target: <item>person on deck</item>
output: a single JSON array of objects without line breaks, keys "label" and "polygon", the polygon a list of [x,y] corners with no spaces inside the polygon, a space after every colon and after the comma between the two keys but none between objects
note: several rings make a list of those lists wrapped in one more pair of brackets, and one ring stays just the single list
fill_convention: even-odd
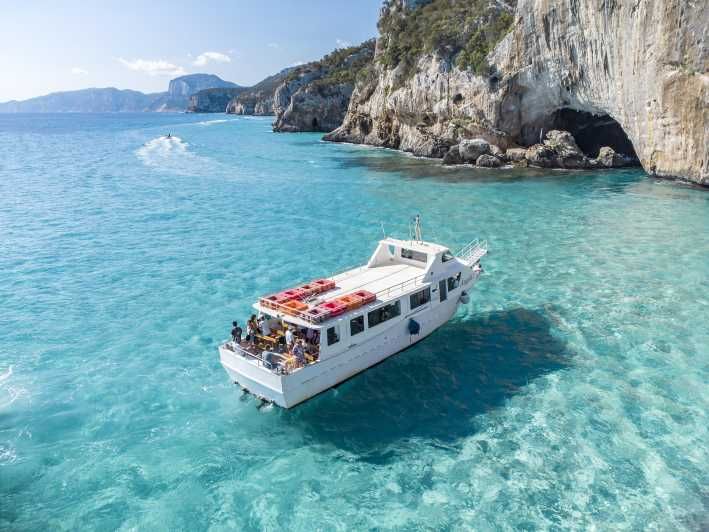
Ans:
[{"label": "person on deck", "polygon": [[292,327],[285,326],[286,330],[285,335],[286,346],[287,350],[291,350],[293,346],[295,338],[292,329]]},{"label": "person on deck", "polygon": [[256,336],[258,333],[258,326],[255,313],[254,315],[253,313],[247,323],[247,340],[253,345],[256,340]]},{"label": "person on deck", "polygon": [[313,345],[315,344],[315,337],[316,331],[312,329],[308,328],[309,329],[306,329],[305,335],[306,343]]},{"label": "person on deck", "polygon": [[269,336],[271,333],[270,325],[269,324],[269,320],[267,316],[261,316],[259,323],[260,327],[261,334],[264,336]]},{"label": "person on deck", "polygon": [[305,351],[303,345],[303,341],[299,339],[295,344],[293,348],[292,353],[294,355],[299,366],[305,364]]},{"label": "person on deck", "polygon": [[233,321],[233,327],[231,331],[232,341],[237,344],[241,344],[242,330],[238,325],[237,321]]}]

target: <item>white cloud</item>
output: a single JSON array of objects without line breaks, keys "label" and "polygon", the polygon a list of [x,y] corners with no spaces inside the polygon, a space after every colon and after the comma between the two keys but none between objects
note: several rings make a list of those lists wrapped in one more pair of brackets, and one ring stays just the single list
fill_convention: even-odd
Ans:
[{"label": "white cloud", "polygon": [[279,44],[274,42],[271,42],[266,45],[270,48],[279,48]]},{"label": "white cloud", "polygon": [[231,58],[226,54],[218,52],[209,51],[203,53],[198,56],[193,63],[193,65],[198,66],[205,66],[210,62],[223,63],[227,63],[231,62]]},{"label": "white cloud", "polygon": [[87,75],[88,73],[88,71],[82,68],[77,67],[73,67],[71,70],[71,73],[75,75]]},{"label": "white cloud", "polygon": [[146,73],[152,76],[162,75],[179,76],[186,74],[186,70],[182,67],[163,60],[147,60],[143,59],[127,60],[123,58],[118,58],[119,62],[128,68],[132,70]]},{"label": "white cloud", "polygon": [[336,44],[338,48],[346,48],[352,46],[352,43],[349,41],[341,39],[337,38],[339,39],[336,39]]}]

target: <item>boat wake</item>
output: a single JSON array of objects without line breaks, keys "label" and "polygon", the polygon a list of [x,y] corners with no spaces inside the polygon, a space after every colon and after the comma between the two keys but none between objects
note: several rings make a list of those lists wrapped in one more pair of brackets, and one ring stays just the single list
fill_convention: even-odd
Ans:
[{"label": "boat wake", "polygon": [[208,162],[208,160],[195,154],[189,150],[189,144],[183,141],[180,137],[174,136],[161,136],[147,142],[135,152],[138,158],[147,166],[161,169],[178,174],[186,175],[201,174]]},{"label": "boat wake", "polygon": [[13,367],[11,365],[4,373],[0,374],[0,412],[11,405],[19,398],[28,392],[25,389],[10,385],[6,385],[13,374]]},{"label": "boat wake", "polygon": [[212,120],[209,120],[197,122],[196,124],[202,126],[209,126],[228,122],[232,122],[239,121],[236,119],[216,119]]}]

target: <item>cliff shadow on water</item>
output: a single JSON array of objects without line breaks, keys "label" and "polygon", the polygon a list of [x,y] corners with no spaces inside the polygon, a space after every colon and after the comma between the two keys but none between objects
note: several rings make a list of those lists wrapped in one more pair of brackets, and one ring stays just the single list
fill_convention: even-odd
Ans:
[{"label": "cliff shadow on water", "polygon": [[281,413],[284,420],[303,432],[307,442],[314,444],[329,444],[372,463],[386,463],[397,454],[396,445],[415,438],[450,446],[477,432],[476,417],[502,405],[535,379],[569,366],[570,355],[565,344],[551,333],[552,322],[545,311],[515,308],[480,315],[470,319],[458,319],[449,323],[421,342],[331,390],[293,409]]},{"label": "cliff shadow on water", "polygon": [[539,182],[544,179],[566,179],[575,182],[603,177],[605,181],[613,181],[616,186],[633,183],[648,177],[646,173],[639,167],[608,170],[575,170],[526,167],[481,168],[468,165],[445,166],[440,160],[417,157],[386,149],[365,147],[358,147],[343,156],[340,152],[333,161],[343,169],[353,169],[364,168],[368,171],[384,174],[395,174],[406,179],[433,179],[451,183],[477,182],[484,183],[516,183],[523,181]]}]

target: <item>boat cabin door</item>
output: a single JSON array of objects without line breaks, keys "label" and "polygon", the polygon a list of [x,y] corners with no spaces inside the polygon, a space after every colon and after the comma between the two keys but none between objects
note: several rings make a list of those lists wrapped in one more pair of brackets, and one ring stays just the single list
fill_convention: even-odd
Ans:
[{"label": "boat cabin door", "polygon": [[448,280],[444,279],[440,281],[439,282],[439,292],[440,302],[446,301],[447,297],[447,281]]}]

